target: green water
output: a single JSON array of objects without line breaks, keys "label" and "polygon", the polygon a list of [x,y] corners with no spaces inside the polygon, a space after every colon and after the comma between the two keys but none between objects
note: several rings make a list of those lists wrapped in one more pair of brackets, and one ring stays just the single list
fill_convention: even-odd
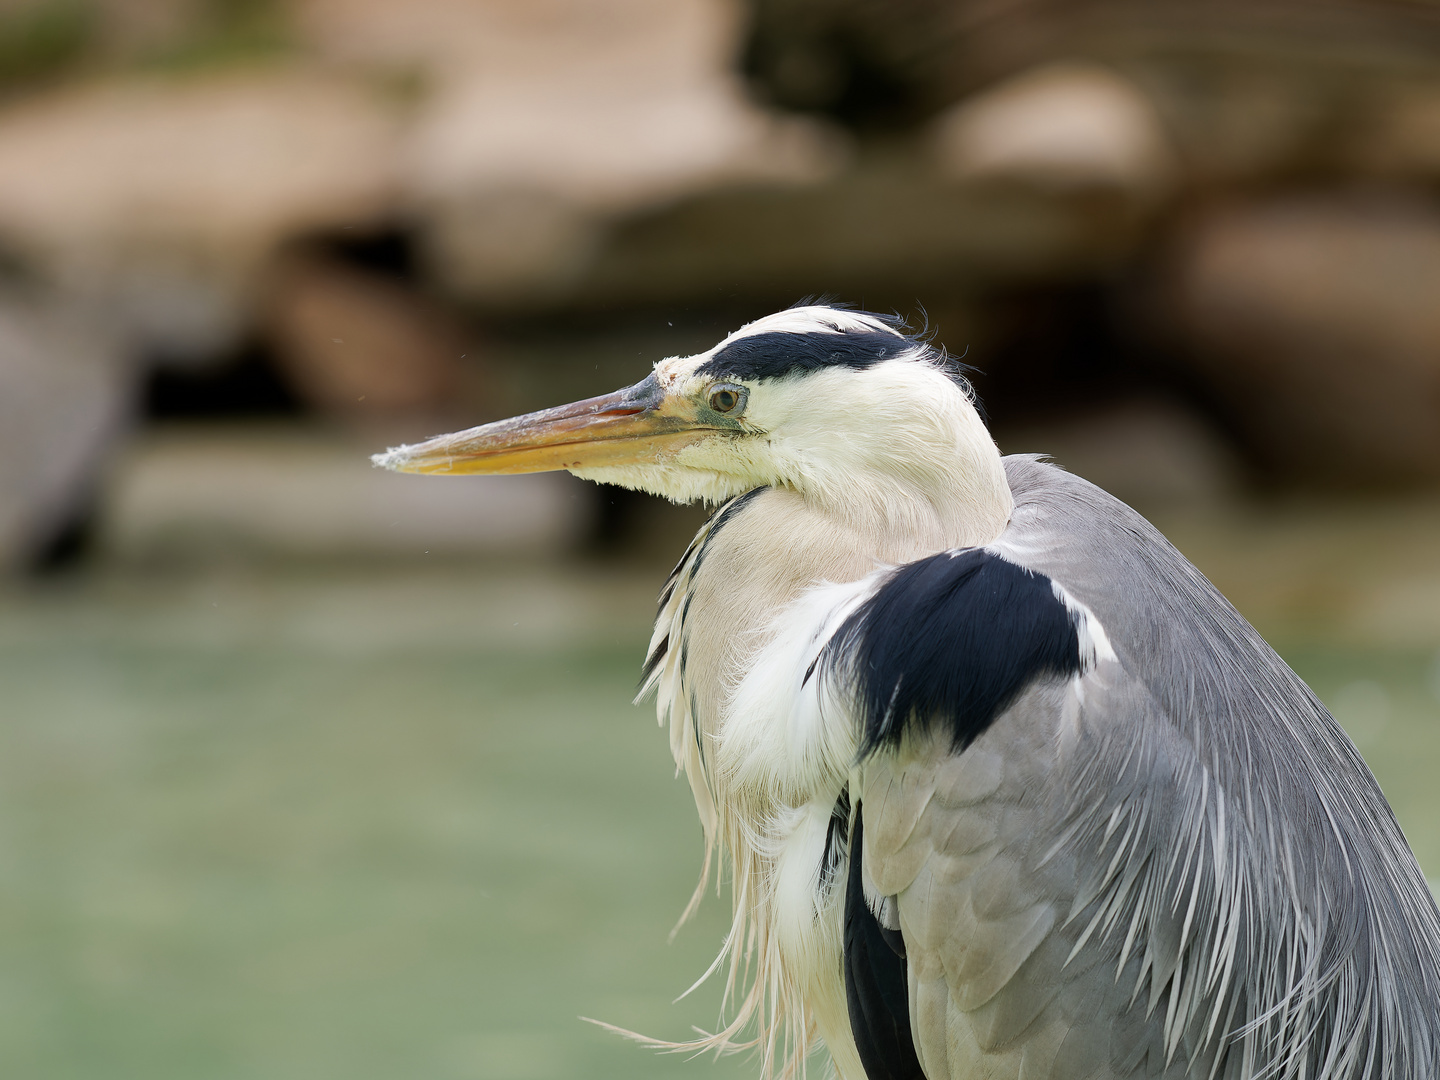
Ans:
[{"label": "green water", "polygon": [[516,628],[513,645],[494,638],[495,611],[477,613],[467,635],[463,611],[505,585],[367,573],[315,583],[290,577],[76,588],[12,598],[0,620],[0,1076],[56,1078],[505,1078],[747,1075],[736,1061],[704,1066],[639,1048],[577,1019],[581,1014],[671,1039],[716,1020],[717,993],[670,1004],[710,962],[724,929],[718,901],[667,946],[667,933],[691,893],[699,860],[699,825],[650,710],[629,705],[643,639],[633,618],[553,650]]},{"label": "green water", "polygon": [[[690,1062],[637,1047],[577,1019],[585,1015],[672,1039],[715,1020],[718,990],[670,1003],[709,962],[724,930],[723,905],[713,899],[671,946],[666,934],[691,892],[699,856],[698,824],[649,708],[629,705],[655,582],[646,576],[359,567],[318,572],[249,570],[154,578],[100,576],[12,591],[0,605],[0,1076],[165,1080],[749,1076],[755,1067],[744,1059]],[[1431,876],[1440,875],[1440,707],[1432,652],[1420,647],[1310,642],[1287,648],[1288,657],[1355,729]]]}]

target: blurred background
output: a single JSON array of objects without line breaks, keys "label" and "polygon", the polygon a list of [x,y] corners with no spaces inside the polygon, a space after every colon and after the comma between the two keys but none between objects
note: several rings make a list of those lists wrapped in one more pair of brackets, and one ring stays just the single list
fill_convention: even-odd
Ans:
[{"label": "blurred background", "polygon": [[704,513],[549,475],[440,481],[378,474],[366,455],[385,446],[634,383],[657,358],[702,350],[747,320],[816,293],[906,316],[966,361],[1003,450],[1044,452],[1147,512],[1313,684],[1374,767],[1432,882],[1440,878],[1440,45],[1440,9],[1396,0],[1190,3],[1156,0],[0,0],[0,1071],[39,1078],[510,1078],[753,1075],[754,1062],[661,1057],[578,1020],[581,1014],[670,1039],[716,1020],[718,986],[671,1005],[718,948],[726,904],[714,900],[667,945],[699,868],[699,827],[647,707],[629,705],[657,588]]}]

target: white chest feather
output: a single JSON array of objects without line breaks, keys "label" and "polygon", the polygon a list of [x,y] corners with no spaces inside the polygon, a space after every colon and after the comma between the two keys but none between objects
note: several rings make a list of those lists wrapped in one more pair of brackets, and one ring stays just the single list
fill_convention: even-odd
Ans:
[{"label": "white chest feather", "polygon": [[[856,750],[855,730],[844,702],[828,701],[814,664],[827,639],[871,590],[870,574],[948,546],[940,536],[886,544],[821,519],[791,492],[762,490],[728,515],[723,510],[695,540],[660,614],[651,648],[658,663],[646,687],[655,686],[660,722],[669,724],[676,761],[690,780],[711,851],[724,851],[733,868],[735,921],[728,942],[733,974],[747,954],[756,974],[727,1034],[754,1018],[772,1060],[798,1061],[794,1052],[823,1037],[841,1077],[864,1077],[849,1031],[842,967],[844,845],[832,836],[832,813],[848,784]],[[842,863],[822,875],[827,850]]]}]

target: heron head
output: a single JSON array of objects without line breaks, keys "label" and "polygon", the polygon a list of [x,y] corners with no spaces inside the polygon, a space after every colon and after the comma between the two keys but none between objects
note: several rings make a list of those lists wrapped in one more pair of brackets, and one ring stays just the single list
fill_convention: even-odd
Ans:
[{"label": "heron head", "polygon": [[374,456],[375,463],[398,471],[453,475],[566,470],[587,479],[648,491],[680,502],[719,501],[760,486],[788,488],[817,503],[847,509],[884,504],[889,515],[905,514],[903,503],[972,498],[1001,489],[1008,518],[1008,493],[996,448],[975,409],[967,384],[940,350],[905,332],[897,319],[827,306],[791,308],[751,323],[704,353],[661,360],[645,380],[614,393],[442,436]]}]

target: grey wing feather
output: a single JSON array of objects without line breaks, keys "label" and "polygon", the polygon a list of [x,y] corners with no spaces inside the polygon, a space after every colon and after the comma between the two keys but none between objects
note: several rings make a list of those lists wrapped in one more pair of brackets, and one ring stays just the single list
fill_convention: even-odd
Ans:
[{"label": "grey wing feather", "polygon": [[1076,678],[1034,684],[960,755],[940,736],[911,735],[898,752],[877,754],[864,765],[865,857],[876,888],[895,896],[910,962],[912,1027],[923,1067],[931,1078],[1269,1077],[1320,1080],[1440,1076],[1440,915],[1383,797],[1354,749],[1319,703],[1223,598],[1140,517],[1088,484],[1027,459],[1007,459],[1017,513],[996,549],[1057,581],[1098,616],[1118,657]]},{"label": "grey wing feather", "polygon": [[[1119,790],[1098,806],[1089,797],[1089,772],[1104,740],[1133,738],[1152,722],[1144,694],[1112,664],[1086,678],[1090,706],[1104,709],[1107,733],[1094,731],[1089,717],[1074,717],[1073,689],[1062,684],[1032,688],[961,756],[930,740],[917,740],[887,762],[875,761],[865,772],[864,807],[870,828],[864,854],[877,888],[895,897],[911,969],[913,1030],[922,1063],[931,1079],[970,1077],[1094,1078],[1183,1075],[1193,1056],[1186,1045],[1167,1068],[1162,1024],[1137,990],[1144,960],[1138,952],[1129,963],[1120,963],[1126,926],[1104,925],[1120,886],[1105,839],[1124,840],[1125,830],[1112,812],[1127,800]],[[1133,771],[1147,768],[1144,753]]]}]

